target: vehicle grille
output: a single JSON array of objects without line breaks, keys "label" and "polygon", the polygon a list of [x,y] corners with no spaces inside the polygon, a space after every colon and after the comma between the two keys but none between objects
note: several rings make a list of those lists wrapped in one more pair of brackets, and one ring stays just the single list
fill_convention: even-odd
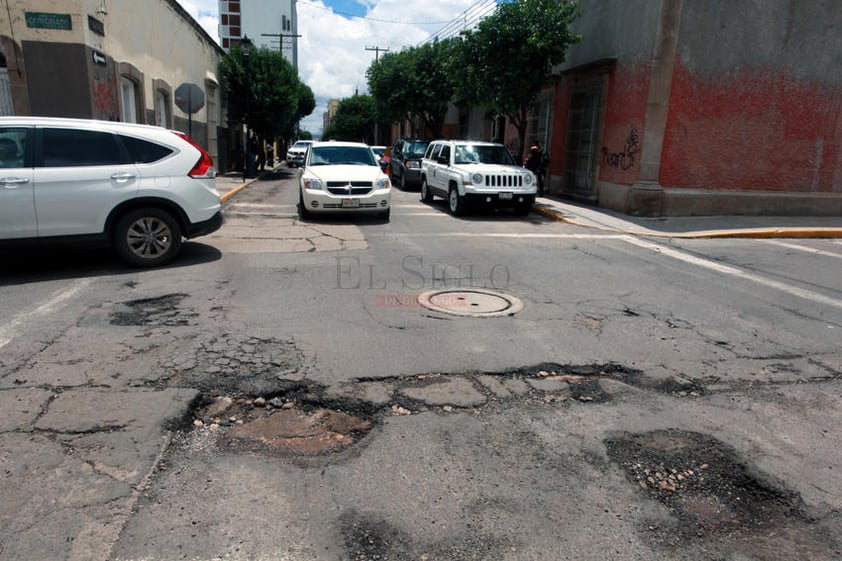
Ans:
[{"label": "vehicle grille", "polygon": [[[347,208],[347,210],[351,211],[359,209],[372,208],[377,208],[377,203],[362,203],[357,207]],[[322,204],[322,208],[329,209],[346,208],[340,203],[326,203]]]},{"label": "vehicle grille", "polygon": [[519,174],[517,175],[485,175],[485,187],[523,187],[523,176]]},{"label": "vehicle grille", "polygon": [[369,193],[373,186],[372,182],[356,181],[350,182],[351,189],[349,192],[348,188],[349,182],[335,181],[327,181],[327,189],[329,193],[336,195],[363,195]]}]

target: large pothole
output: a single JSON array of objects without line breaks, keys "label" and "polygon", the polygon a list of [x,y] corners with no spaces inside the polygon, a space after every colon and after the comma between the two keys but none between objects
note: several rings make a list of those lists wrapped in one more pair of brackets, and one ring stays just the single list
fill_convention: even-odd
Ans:
[{"label": "large pothole", "polygon": [[[815,528],[805,512],[805,506],[800,496],[741,460],[733,448],[709,435],[675,430],[662,430],[639,434],[624,434],[606,441],[608,455],[624,469],[627,478],[653,499],[664,505],[676,518],[677,528],[663,529],[649,526],[647,532],[661,543],[682,546],[694,541],[704,541],[710,545],[728,541],[732,547],[741,543],[758,559],[771,560],[796,558],[831,559],[832,546],[826,535]],[[767,556],[756,547],[756,539],[767,540],[792,534],[803,534],[796,542],[815,544],[819,556],[791,557],[786,553],[786,543],[782,543]]]}]

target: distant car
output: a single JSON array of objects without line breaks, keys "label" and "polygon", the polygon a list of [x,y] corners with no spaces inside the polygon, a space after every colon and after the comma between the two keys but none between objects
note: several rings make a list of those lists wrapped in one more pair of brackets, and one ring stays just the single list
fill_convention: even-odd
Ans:
[{"label": "distant car", "polygon": [[421,179],[421,197],[424,202],[431,202],[435,194],[445,198],[453,215],[463,214],[469,204],[474,203],[510,207],[519,215],[527,215],[530,211],[537,193],[537,182],[534,174],[516,163],[504,145],[496,143],[461,140],[437,140],[430,143],[422,162]]},{"label": "distant car", "polygon": [[308,151],[303,171],[299,179],[299,217],[305,220],[315,213],[373,213],[383,219],[388,220],[390,216],[391,200],[391,181],[381,170],[371,148],[364,143],[328,141],[330,142],[314,142]]},{"label": "distant car", "polygon": [[396,141],[391,151],[390,158],[390,175],[393,182],[403,190],[413,187],[420,187],[420,180],[421,162],[429,144],[429,141],[421,139],[411,139],[403,138]]},{"label": "distant car", "polygon": [[308,148],[314,143],[310,140],[300,140],[287,150],[287,163],[288,167],[301,167],[304,163]]},{"label": "distant car", "polygon": [[140,267],[158,266],[170,262],[179,254],[183,239],[206,235],[218,229],[223,221],[219,194],[215,187],[215,169],[211,155],[183,133],[152,126],[90,120],[37,117],[0,117],[0,247],[91,243],[111,248],[127,263]]}]

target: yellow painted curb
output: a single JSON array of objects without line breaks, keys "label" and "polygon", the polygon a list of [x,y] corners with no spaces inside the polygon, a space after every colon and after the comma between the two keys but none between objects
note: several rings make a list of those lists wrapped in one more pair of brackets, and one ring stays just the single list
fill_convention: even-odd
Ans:
[{"label": "yellow painted curb", "polygon": [[247,186],[249,183],[243,183],[229,191],[220,196],[220,201],[224,203],[225,202]]},{"label": "yellow painted curb", "polygon": [[842,238],[842,229],[838,228],[763,228],[731,230],[723,230],[703,231],[687,233],[663,233],[647,231],[637,231],[590,225],[582,223],[570,218],[559,212],[545,207],[534,206],[533,211],[546,217],[578,226],[592,228],[602,231],[650,237],[658,237],[688,239],[721,238]]}]

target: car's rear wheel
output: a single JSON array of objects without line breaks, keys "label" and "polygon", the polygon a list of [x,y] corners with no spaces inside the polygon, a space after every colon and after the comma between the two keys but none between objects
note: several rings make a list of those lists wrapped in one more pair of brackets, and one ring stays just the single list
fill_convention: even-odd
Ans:
[{"label": "car's rear wheel", "polygon": [[133,266],[142,267],[153,267],[162,265],[171,261],[179,254],[182,243],[182,233],[179,224],[171,214],[161,209],[150,207],[131,210],[117,221],[113,231],[113,245],[120,258]]},{"label": "car's rear wheel", "polygon": [[433,200],[433,196],[431,192],[427,183],[426,177],[422,176],[421,181],[421,200],[426,203],[431,203]]},{"label": "car's rear wheel", "polygon": [[452,185],[449,192],[448,203],[449,201],[449,209],[452,215],[457,216],[464,214],[466,205],[464,197],[460,196],[456,186]]}]

